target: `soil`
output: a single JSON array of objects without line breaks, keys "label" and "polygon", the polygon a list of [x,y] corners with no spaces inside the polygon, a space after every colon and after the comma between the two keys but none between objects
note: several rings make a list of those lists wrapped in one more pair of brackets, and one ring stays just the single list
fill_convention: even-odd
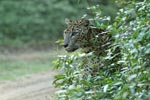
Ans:
[{"label": "soil", "polygon": [[55,71],[51,71],[42,73],[38,74],[34,74],[29,76],[27,76],[21,79],[10,81],[0,82],[0,100],[56,100],[56,98],[55,94],[56,90],[52,84],[53,78],[55,74],[56,76],[57,72]]}]

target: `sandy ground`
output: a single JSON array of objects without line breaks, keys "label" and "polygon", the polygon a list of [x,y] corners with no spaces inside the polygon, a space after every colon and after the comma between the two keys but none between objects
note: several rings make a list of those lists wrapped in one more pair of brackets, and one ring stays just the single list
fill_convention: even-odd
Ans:
[{"label": "sandy ground", "polygon": [[14,81],[10,81],[0,82],[0,100],[56,100],[55,93],[56,90],[55,89],[52,84],[53,79],[54,75],[56,75],[57,72],[55,71],[50,71],[48,72],[37,74],[32,75],[24,77],[24,78]]}]

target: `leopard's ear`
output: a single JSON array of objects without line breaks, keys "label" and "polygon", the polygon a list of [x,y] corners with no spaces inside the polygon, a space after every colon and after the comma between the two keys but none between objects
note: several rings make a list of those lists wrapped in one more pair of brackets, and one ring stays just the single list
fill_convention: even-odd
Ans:
[{"label": "leopard's ear", "polygon": [[67,18],[65,18],[65,22],[67,25],[71,23],[73,21]]},{"label": "leopard's ear", "polygon": [[85,26],[89,26],[90,23],[89,20],[85,19],[82,19],[82,21],[84,25]]}]

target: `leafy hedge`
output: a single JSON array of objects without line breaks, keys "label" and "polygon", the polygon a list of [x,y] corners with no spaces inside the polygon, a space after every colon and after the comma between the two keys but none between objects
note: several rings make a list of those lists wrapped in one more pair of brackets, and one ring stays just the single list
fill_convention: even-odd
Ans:
[{"label": "leafy hedge", "polygon": [[[55,86],[61,88],[57,92],[59,100],[116,100],[150,100],[150,43],[150,2],[146,0],[142,2],[130,2],[123,4],[126,5],[124,8],[121,8],[117,15],[113,24],[108,24],[109,22],[108,20],[107,24],[97,24],[99,28],[107,27],[107,30],[112,34],[115,39],[114,45],[115,44],[119,45],[121,51],[121,57],[118,61],[106,66],[102,66],[105,67],[97,73],[93,75],[92,73],[85,74],[84,72],[83,63],[81,59],[84,57],[91,56],[91,54],[85,54],[80,52],[76,52],[71,54],[59,56],[56,62],[55,60],[56,67],[62,70],[61,74],[55,76],[55,80],[54,82]],[[114,72],[110,72],[110,70],[115,64],[115,69],[120,68],[120,70],[115,70]],[[105,61],[103,63],[107,62],[108,56],[104,56],[100,58]],[[110,48],[111,51],[114,47]],[[104,19],[106,18],[101,18]],[[100,22],[95,22],[98,23]]]}]

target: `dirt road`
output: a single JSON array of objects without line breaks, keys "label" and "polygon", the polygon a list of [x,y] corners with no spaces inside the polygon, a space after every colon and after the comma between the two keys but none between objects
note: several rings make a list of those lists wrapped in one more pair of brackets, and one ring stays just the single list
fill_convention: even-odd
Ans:
[{"label": "dirt road", "polygon": [[25,78],[19,79],[15,81],[12,81],[0,82],[0,100],[56,100],[55,95],[55,90],[52,84],[54,74],[55,76],[57,72],[51,71],[49,71],[49,72],[27,76]]}]

